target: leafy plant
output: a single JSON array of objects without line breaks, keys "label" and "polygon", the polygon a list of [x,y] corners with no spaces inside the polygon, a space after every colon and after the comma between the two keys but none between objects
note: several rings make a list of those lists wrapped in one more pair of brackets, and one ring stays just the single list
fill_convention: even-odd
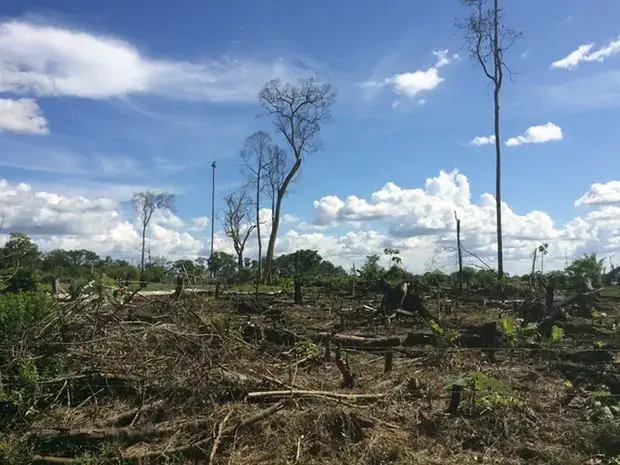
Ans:
[{"label": "leafy plant", "polygon": [[438,346],[442,347],[455,345],[459,338],[461,334],[459,330],[450,329],[446,330],[442,327],[436,322],[431,320],[429,322],[429,326],[431,330],[437,339]]},{"label": "leafy plant", "polygon": [[597,422],[611,421],[620,418],[620,399],[608,392],[600,391],[592,393],[588,400],[586,407],[586,416],[589,420]]},{"label": "leafy plant", "polygon": [[303,340],[295,342],[294,349],[295,353],[298,358],[311,358],[319,356],[320,352],[316,344],[309,340]]},{"label": "leafy plant", "polygon": [[18,343],[25,335],[42,326],[55,314],[55,305],[50,296],[40,292],[21,292],[19,293],[11,293],[0,295],[0,341],[2,341],[8,346]]},{"label": "leafy plant", "polygon": [[469,405],[471,413],[483,414],[492,410],[496,410],[504,408],[512,408],[520,406],[521,402],[511,390],[500,381],[481,372],[473,372],[454,379],[448,384],[447,388],[451,389],[455,386],[460,386],[469,396]]},{"label": "leafy plant", "polygon": [[554,343],[559,343],[564,337],[565,333],[564,329],[554,325],[551,330],[551,342]]}]

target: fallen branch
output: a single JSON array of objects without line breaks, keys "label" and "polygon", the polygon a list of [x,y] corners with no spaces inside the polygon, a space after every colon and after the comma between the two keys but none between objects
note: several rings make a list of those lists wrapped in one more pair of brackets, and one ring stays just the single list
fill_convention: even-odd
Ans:
[{"label": "fallen branch", "polygon": [[[191,455],[204,456],[204,449],[213,440],[210,438],[206,438],[189,445],[165,450],[161,450],[149,452],[142,454],[123,454],[123,460],[128,463],[142,464],[155,459],[166,459],[172,456],[187,456]],[[285,406],[286,401],[281,401],[272,406],[236,423],[236,424],[223,430],[220,436],[222,438],[229,436],[235,433],[240,429],[251,425],[277,412]]]},{"label": "fallen branch", "polygon": [[32,431],[25,434],[23,438],[25,440],[35,438],[40,440],[57,441],[82,442],[86,440],[100,440],[119,439],[129,444],[133,444],[151,438],[164,436],[182,430],[191,430],[201,428],[212,421],[209,417],[195,419],[171,422],[154,426],[150,425],[139,428],[132,427],[106,428],[60,429],[44,429]]},{"label": "fallen branch", "polygon": [[232,410],[230,410],[220,424],[218,428],[218,432],[213,445],[210,455],[208,465],[212,465],[218,448],[221,441],[224,429],[224,426],[232,414]]},{"label": "fallen branch", "polygon": [[321,332],[309,336],[313,342],[323,342],[329,340],[334,343],[344,346],[373,347],[395,347],[401,345],[401,338],[396,336],[390,337],[366,337],[351,335],[333,334],[325,332]]},{"label": "fallen branch", "polygon": [[102,423],[102,426],[113,427],[119,427],[131,422],[139,413],[150,412],[156,410],[161,407],[165,404],[165,400],[159,400],[149,404],[145,404],[141,406],[128,410],[108,419]]},{"label": "fallen branch", "polygon": [[55,465],[60,464],[65,465],[69,464],[74,465],[80,464],[81,463],[80,459],[63,457],[45,456],[36,455],[32,457],[31,462],[34,465]]},{"label": "fallen branch", "polygon": [[247,394],[247,399],[270,398],[280,398],[296,396],[301,397],[307,397],[326,398],[342,400],[374,400],[384,398],[388,395],[384,393],[360,394],[337,393],[328,391],[298,390],[280,390],[276,391],[251,392]]}]

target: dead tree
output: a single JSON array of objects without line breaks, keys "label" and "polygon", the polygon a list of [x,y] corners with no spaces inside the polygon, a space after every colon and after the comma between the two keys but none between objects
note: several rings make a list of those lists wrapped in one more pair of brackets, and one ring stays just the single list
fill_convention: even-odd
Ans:
[{"label": "dead tree", "polygon": [[265,131],[256,131],[246,138],[244,149],[241,153],[245,168],[249,176],[249,182],[254,188],[255,220],[255,225],[257,240],[257,260],[258,264],[257,271],[257,283],[260,282],[262,271],[262,244],[260,219],[261,197],[265,187],[263,181],[263,177],[266,173],[266,167],[270,157],[270,153],[273,149],[271,145],[271,137]]},{"label": "dead tree", "polygon": [[298,172],[302,164],[303,156],[318,150],[321,125],[329,119],[331,107],[335,100],[335,92],[331,84],[319,84],[312,78],[300,80],[297,86],[289,84],[282,84],[278,79],[268,82],[259,93],[259,98],[261,106],[266,113],[272,117],[274,126],[277,132],[283,136],[294,157],[294,162],[290,167],[276,193],[273,215],[273,221],[266,256],[266,265],[265,280],[268,284],[271,280],[272,265],[278,231],[282,202],[289,186]]},{"label": "dead tree", "polygon": [[460,297],[463,298],[463,284],[464,280],[463,269],[462,253],[461,242],[461,222],[457,215],[456,211],[454,212],[456,223],[457,247],[458,265],[459,269],[458,273],[459,285],[459,289]]},{"label": "dead tree", "polygon": [[172,211],[174,203],[175,196],[166,192],[153,192],[149,190],[134,193],[132,200],[133,205],[140,222],[142,228],[141,233],[141,250],[140,273],[140,281],[143,281],[145,257],[146,235],[146,231],[154,213],[157,210],[165,210]]},{"label": "dead tree", "polygon": [[457,21],[457,27],[463,31],[469,49],[470,55],[480,66],[484,74],[490,81],[493,88],[494,116],[494,138],[496,158],[496,204],[498,280],[502,279],[504,273],[503,268],[502,215],[501,208],[501,148],[500,125],[500,94],[504,77],[504,71],[510,71],[505,62],[505,53],[522,34],[505,26],[502,22],[502,11],[499,6],[499,0],[461,0],[463,5],[470,8],[471,12],[468,17]]},{"label": "dead tree", "polygon": [[244,187],[239,190],[228,195],[225,199],[227,207],[223,220],[225,233],[233,242],[233,246],[237,255],[237,261],[238,267],[240,270],[244,267],[243,256],[245,246],[250,235],[257,225],[248,223],[251,201]]}]

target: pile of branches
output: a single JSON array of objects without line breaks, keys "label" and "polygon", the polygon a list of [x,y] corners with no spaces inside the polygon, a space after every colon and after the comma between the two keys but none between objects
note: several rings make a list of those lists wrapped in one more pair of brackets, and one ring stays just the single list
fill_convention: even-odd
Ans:
[{"label": "pile of branches", "polygon": [[[234,321],[232,312],[216,312],[204,298],[196,296],[180,300],[165,298],[151,299],[123,308],[66,304],[52,321],[48,321],[9,363],[24,368],[26,360],[36,360],[33,370],[34,378],[28,381],[18,376],[3,379],[3,389],[29,395],[6,403],[2,416],[3,427],[10,431],[16,448],[23,452],[27,463],[83,463],[88,456],[126,463],[163,463],[171,457],[215,461],[218,449],[246,429],[286,409],[294,411],[294,417],[307,415],[308,411],[297,411],[301,399],[320,399],[322,403],[373,402],[387,397],[384,393],[362,394],[337,392],[339,375],[334,374],[334,389],[318,389],[313,377],[302,374],[304,364],[312,363],[313,355],[304,357],[294,353],[299,348],[294,348],[285,353],[271,353],[243,340],[240,330],[243,321]],[[357,428],[374,424],[372,420],[345,413]]]}]

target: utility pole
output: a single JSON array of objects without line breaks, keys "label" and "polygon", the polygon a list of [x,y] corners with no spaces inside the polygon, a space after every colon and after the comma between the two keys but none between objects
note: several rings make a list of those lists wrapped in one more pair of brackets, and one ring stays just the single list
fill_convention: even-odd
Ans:
[{"label": "utility pole", "polygon": [[210,277],[212,278],[214,277],[213,266],[214,241],[214,231],[215,217],[214,219],[215,211],[215,172],[216,164],[214,160],[211,165],[212,169],[212,197],[211,202],[212,206],[211,217],[211,231],[210,254]]}]

